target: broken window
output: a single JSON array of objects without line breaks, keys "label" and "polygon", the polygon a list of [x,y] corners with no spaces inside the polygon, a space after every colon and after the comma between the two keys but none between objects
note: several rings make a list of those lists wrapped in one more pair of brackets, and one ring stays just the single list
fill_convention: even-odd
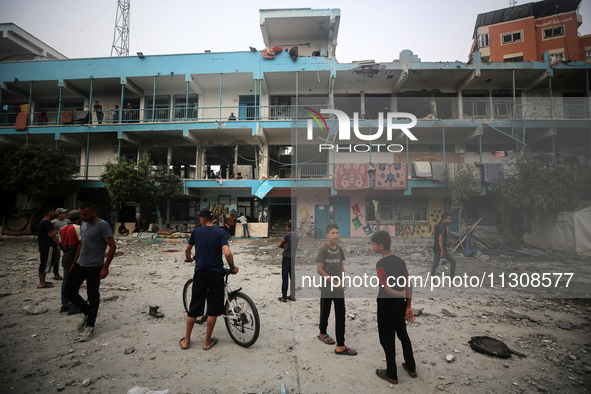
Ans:
[{"label": "broken window", "polygon": [[549,61],[552,63],[556,63],[562,61],[564,61],[564,53],[562,52],[560,53],[554,53],[549,55]]},{"label": "broken window", "polygon": [[504,62],[523,62],[523,56],[514,56],[516,57],[512,57],[506,58],[505,57]]},{"label": "broken window", "polygon": [[514,42],[518,41],[522,41],[522,33],[520,30],[519,32],[515,32],[503,34],[502,37],[502,43],[505,44]]},{"label": "broken window", "polygon": [[485,34],[480,34],[478,37],[478,48],[487,47],[490,45],[489,42],[489,34],[487,33]]},{"label": "broken window", "polygon": [[550,28],[543,30],[543,38],[546,39],[546,38],[559,37],[564,35],[564,27],[562,26],[558,26]]}]

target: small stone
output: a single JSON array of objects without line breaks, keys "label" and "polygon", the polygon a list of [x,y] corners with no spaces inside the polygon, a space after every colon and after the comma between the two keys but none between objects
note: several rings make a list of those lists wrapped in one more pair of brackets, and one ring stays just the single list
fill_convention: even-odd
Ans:
[{"label": "small stone", "polygon": [[434,366],[438,365],[437,364],[436,361],[431,361],[431,365]]},{"label": "small stone", "polygon": [[513,382],[511,383],[515,386],[518,386],[518,383],[517,382]]},{"label": "small stone", "polygon": [[566,323],[563,323],[559,325],[559,328],[566,330],[571,330],[572,326],[570,324]]},{"label": "small stone", "polygon": [[135,352],[135,348],[133,346],[125,349],[125,354],[131,354]]},{"label": "small stone", "polygon": [[455,359],[455,355],[447,355],[445,358],[445,360],[449,363],[450,363],[454,362],[456,358]]},{"label": "small stone", "polygon": [[91,379],[86,379],[82,382],[82,386],[84,387],[88,387],[92,382]]},{"label": "small stone", "polygon": [[507,363],[503,363],[503,366],[506,368],[510,368],[510,365]]},{"label": "small stone", "polygon": [[591,366],[590,366],[587,365],[583,367],[583,371],[587,373],[591,373]]},{"label": "small stone", "polygon": [[571,354],[568,356],[570,360],[575,361],[577,360],[577,357],[574,355]]},{"label": "small stone", "polygon": [[66,389],[65,388],[64,386],[57,386],[56,389],[59,393],[60,392]]}]

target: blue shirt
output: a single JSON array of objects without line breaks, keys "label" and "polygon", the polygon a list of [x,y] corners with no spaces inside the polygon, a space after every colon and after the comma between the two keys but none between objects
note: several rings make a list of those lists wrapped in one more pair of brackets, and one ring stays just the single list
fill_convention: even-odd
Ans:
[{"label": "blue shirt", "polygon": [[222,258],[223,251],[222,248],[228,244],[226,232],[221,228],[214,226],[201,226],[194,229],[191,234],[188,243],[195,246],[195,272],[202,270],[224,273],[224,264]]}]

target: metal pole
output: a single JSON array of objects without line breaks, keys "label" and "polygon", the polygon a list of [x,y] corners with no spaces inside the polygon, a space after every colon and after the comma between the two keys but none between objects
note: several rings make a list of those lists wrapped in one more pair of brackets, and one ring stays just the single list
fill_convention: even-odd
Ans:
[{"label": "metal pole", "polygon": [[122,119],[124,104],[124,89],[125,85],[123,84],[122,83],[121,96],[121,101],[119,119],[119,123],[123,122],[122,121]]},{"label": "metal pole", "polygon": [[259,118],[256,116],[257,112],[257,106],[258,102],[257,98],[258,94],[258,87],[257,80],[256,77],[254,81],[255,85],[255,90],[254,88],[255,94],[254,111],[253,116],[254,120],[257,120]]},{"label": "metal pole", "polygon": [[406,140],[406,159],[407,173],[409,170],[409,158],[408,141],[408,136],[405,136]]},{"label": "metal pole", "polygon": [[[552,84],[552,77],[550,74],[548,78],[549,80],[549,88],[550,108],[550,116],[552,120],[553,118],[553,105]],[[553,163],[556,164],[556,154],[555,135],[555,130],[552,124],[552,141],[553,159]]]},{"label": "metal pole", "polygon": [[222,89],[223,73],[220,73],[220,83],[219,94],[220,98],[219,103],[219,119],[221,122],[222,118],[221,114],[222,110]]},{"label": "metal pole", "polygon": [[298,158],[298,131],[297,122],[298,118],[299,102],[299,93],[298,95],[299,87],[299,71],[296,71],[296,98],[295,103],[296,101],[295,118],[296,123],[295,132],[295,164],[296,162],[295,176],[296,180],[298,177],[298,169],[299,165]]},{"label": "metal pole", "polygon": [[482,162],[482,134],[479,134],[479,145],[480,159],[481,164]]},{"label": "metal pole", "polygon": [[188,119],[189,100],[189,81],[187,81],[186,84],[186,92],[185,111],[185,121],[189,120]]},{"label": "metal pole", "polygon": [[118,142],[118,157],[120,160],[121,156],[121,140],[119,137]]},{"label": "metal pole", "polygon": [[444,165],[446,162],[446,153],[445,136],[445,129],[443,126],[442,130],[443,146],[443,159]]},{"label": "metal pole", "polygon": [[152,123],[154,122],[155,110],[156,92],[157,76],[154,76],[153,92],[152,109]]},{"label": "metal pole", "polygon": [[58,107],[57,122],[58,126],[60,124],[61,120],[62,102],[63,86],[60,86],[59,95]]},{"label": "metal pole", "polygon": [[87,140],[86,159],[85,179],[88,179],[89,165],[89,154],[90,136],[90,132],[88,132],[87,135]]},{"label": "metal pole", "polygon": [[[28,119],[31,120],[31,116],[32,112],[31,113],[32,99],[33,81],[31,81],[30,84],[29,94],[28,105]],[[32,123],[31,121],[30,123]]]},{"label": "metal pole", "polygon": [[90,124],[92,124],[92,108],[93,90],[93,78],[91,78],[90,81],[90,86],[89,105],[89,114],[88,119]]}]

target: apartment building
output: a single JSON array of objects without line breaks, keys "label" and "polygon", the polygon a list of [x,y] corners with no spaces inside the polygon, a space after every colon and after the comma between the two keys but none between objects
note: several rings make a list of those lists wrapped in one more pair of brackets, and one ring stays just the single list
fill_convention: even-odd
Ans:
[{"label": "apartment building", "polygon": [[[543,0],[479,14],[476,20],[473,36],[472,52],[478,51],[485,62],[503,62],[548,61],[552,62],[591,61],[591,35],[579,36],[578,29],[583,22],[582,16],[578,11],[582,0]],[[548,58],[544,59],[546,51]]]},{"label": "apartment building", "polygon": [[[182,194],[160,206],[163,217],[171,224],[195,224],[198,210],[205,207],[248,216],[253,235],[263,236],[289,220],[318,228],[322,235],[329,220],[338,223],[343,237],[367,237],[379,226],[395,236],[432,236],[432,227],[451,203],[445,171],[464,162],[482,182],[475,188],[463,214],[468,222],[482,217],[481,225],[495,227],[497,202],[490,196],[489,187],[499,180],[499,168],[516,161],[525,149],[551,152],[589,161],[591,149],[591,124],[589,108],[589,64],[584,61],[554,62],[541,58],[526,62],[485,62],[477,51],[470,62],[424,62],[409,50],[402,51],[393,61],[382,63],[371,61],[339,63],[335,57],[341,12],[337,9],[261,10],[259,22],[267,50],[249,48],[236,52],[160,55],[140,54],[128,57],[0,62],[0,139],[20,144],[41,143],[50,148],[61,148],[79,160],[79,189],[70,201],[92,199],[110,204],[119,221],[134,221],[135,203],[111,203],[99,178],[106,162],[122,157],[135,159],[147,152],[154,161],[168,164],[183,180]],[[15,130],[15,118],[26,107],[27,128]],[[95,100],[103,107],[104,116],[101,122],[93,108]],[[452,220],[452,231],[458,231],[458,212]],[[343,113],[349,122],[340,125]]]}]

